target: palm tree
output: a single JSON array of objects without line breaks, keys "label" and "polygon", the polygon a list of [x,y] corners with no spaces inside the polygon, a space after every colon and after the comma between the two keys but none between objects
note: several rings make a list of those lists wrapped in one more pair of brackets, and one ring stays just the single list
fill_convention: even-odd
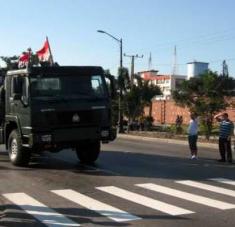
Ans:
[{"label": "palm tree", "polygon": [[150,109],[148,118],[149,120],[151,119],[151,115],[152,99],[155,95],[159,95],[162,94],[160,88],[149,83],[149,81],[146,81],[139,77],[140,76],[134,76],[137,80],[137,84],[133,84],[131,88],[132,89],[127,90],[124,96],[125,112],[125,114],[128,118],[130,123],[138,118],[145,118],[143,117],[144,111],[144,107],[149,105]]}]

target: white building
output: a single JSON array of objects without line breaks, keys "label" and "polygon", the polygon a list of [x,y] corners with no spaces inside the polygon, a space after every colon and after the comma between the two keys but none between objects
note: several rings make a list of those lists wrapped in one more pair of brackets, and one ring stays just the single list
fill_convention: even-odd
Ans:
[{"label": "white building", "polygon": [[199,76],[201,74],[205,73],[208,69],[208,67],[209,63],[201,62],[193,61],[195,62],[191,62],[187,63],[187,79],[191,79],[190,78]]},{"label": "white building", "polygon": [[149,70],[151,71],[143,71],[138,73],[138,74],[141,78],[145,80],[149,80],[151,84],[159,86],[163,94],[164,99],[165,98],[171,96],[171,91],[176,89],[181,82],[182,84],[182,81],[186,80],[186,76],[178,75],[172,75],[158,74],[158,71],[154,70]]}]

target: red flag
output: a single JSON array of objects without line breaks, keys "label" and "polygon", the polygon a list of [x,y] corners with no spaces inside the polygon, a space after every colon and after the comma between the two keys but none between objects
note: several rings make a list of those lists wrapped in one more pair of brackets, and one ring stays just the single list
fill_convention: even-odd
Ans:
[{"label": "red flag", "polygon": [[51,62],[52,64],[52,58],[50,50],[49,42],[47,38],[42,48],[41,50],[40,48],[40,50],[36,52],[40,62]]},{"label": "red flag", "polygon": [[20,57],[19,56],[18,68],[21,68],[26,67],[29,62],[29,53],[25,52],[24,51]]}]

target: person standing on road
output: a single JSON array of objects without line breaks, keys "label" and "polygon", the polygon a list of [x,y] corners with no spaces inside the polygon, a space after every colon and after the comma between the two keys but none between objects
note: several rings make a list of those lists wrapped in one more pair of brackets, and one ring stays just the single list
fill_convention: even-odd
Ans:
[{"label": "person standing on road", "polygon": [[227,156],[227,161],[230,163],[232,163],[232,158],[231,141],[231,137],[233,134],[234,126],[232,122],[230,121],[227,113],[220,113],[214,116],[216,117],[214,117],[219,123],[220,121],[219,136],[219,150],[221,158],[221,159],[217,160],[220,162],[225,162],[226,160],[226,154]]},{"label": "person standing on road", "polygon": [[198,131],[198,122],[197,115],[194,113],[193,113],[190,115],[191,119],[189,123],[188,130],[188,140],[189,146],[191,153],[191,159],[197,159],[197,154],[198,150],[197,147]]}]

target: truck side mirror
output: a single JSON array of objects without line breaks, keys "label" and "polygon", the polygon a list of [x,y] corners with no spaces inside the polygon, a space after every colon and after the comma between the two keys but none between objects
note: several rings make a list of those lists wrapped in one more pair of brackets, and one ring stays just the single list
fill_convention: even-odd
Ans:
[{"label": "truck side mirror", "polygon": [[112,75],[105,75],[105,76],[110,82],[109,87],[110,85],[109,89],[110,95],[113,100],[116,96],[117,95],[116,90],[117,90],[116,87],[116,81],[114,76]]}]

